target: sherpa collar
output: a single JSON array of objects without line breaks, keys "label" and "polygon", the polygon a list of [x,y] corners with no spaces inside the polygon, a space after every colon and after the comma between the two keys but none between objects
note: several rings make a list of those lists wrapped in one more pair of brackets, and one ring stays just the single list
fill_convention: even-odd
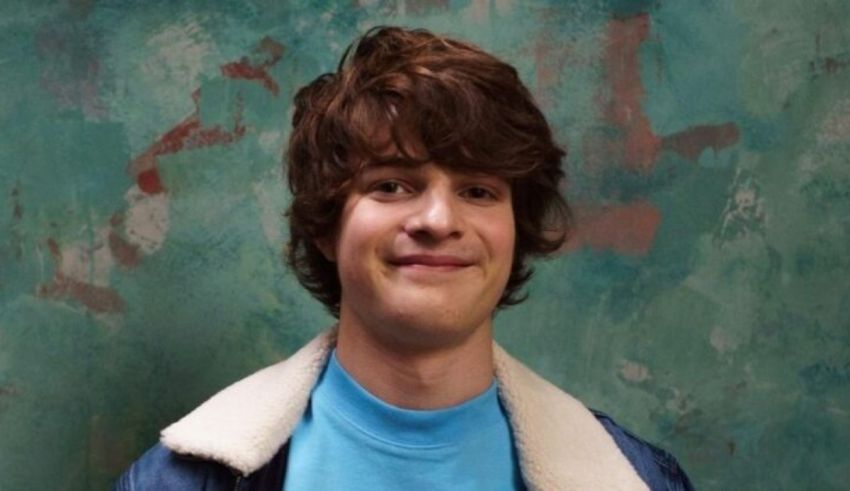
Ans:
[{"label": "sherpa collar", "polygon": [[[494,361],[501,399],[508,411],[524,481],[530,490],[644,490],[648,489],[607,432],[588,409],[577,400],[538,376],[494,343]],[[336,341],[336,331],[332,328],[322,333],[286,360],[261,370],[222,390],[183,418],[162,431],[161,442],[175,452],[218,461],[246,475],[260,468],[272,458],[282,444],[286,442],[303,415],[313,388]]]}]

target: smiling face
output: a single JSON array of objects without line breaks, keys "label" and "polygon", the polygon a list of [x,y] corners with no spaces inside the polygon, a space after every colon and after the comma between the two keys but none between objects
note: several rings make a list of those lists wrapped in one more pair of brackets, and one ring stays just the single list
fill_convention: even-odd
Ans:
[{"label": "smiling face", "polygon": [[510,185],[503,178],[458,173],[434,164],[417,166],[375,166],[364,169],[357,178],[344,206],[335,242],[321,247],[329,259],[337,263],[342,290],[340,313],[341,330],[350,326],[394,343],[412,347],[435,346],[460,342],[479,329],[490,329],[491,318],[510,274],[513,257],[515,234]]}]

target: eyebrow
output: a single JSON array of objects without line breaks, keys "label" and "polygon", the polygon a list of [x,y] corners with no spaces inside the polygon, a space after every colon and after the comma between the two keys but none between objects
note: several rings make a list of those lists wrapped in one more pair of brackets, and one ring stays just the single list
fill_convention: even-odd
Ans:
[{"label": "eyebrow", "polygon": [[371,169],[376,169],[390,167],[418,168],[429,163],[427,162],[420,162],[399,156],[399,157],[368,161],[362,164],[360,168],[361,172]]}]

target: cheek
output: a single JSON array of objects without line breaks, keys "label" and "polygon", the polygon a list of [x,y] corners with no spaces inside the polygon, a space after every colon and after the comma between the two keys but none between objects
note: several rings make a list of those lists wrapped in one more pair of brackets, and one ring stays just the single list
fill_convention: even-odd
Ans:
[{"label": "cheek", "polygon": [[336,246],[336,252],[340,268],[356,269],[365,263],[372,260],[378,251],[381,240],[386,234],[386,214],[366,203],[360,202],[351,204],[346,209],[342,218]]},{"label": "cheek", "polygon": [[515,225],[512,214],[506,216],[496,217],[483,221],[486,227],[485,231],[494,259],[511,263],[515,247],[516,236]]}]

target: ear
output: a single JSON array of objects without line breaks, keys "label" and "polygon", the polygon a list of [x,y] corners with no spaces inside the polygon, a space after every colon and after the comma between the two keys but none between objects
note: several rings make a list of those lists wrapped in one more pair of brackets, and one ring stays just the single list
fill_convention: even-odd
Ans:
[{"label": "ear", "polygon": [[315,245],[326,259],[331,262],[336,262],[335,246],[336,240],[332,237],[327,237],[320,239],[316,239],[314,242]]}]

